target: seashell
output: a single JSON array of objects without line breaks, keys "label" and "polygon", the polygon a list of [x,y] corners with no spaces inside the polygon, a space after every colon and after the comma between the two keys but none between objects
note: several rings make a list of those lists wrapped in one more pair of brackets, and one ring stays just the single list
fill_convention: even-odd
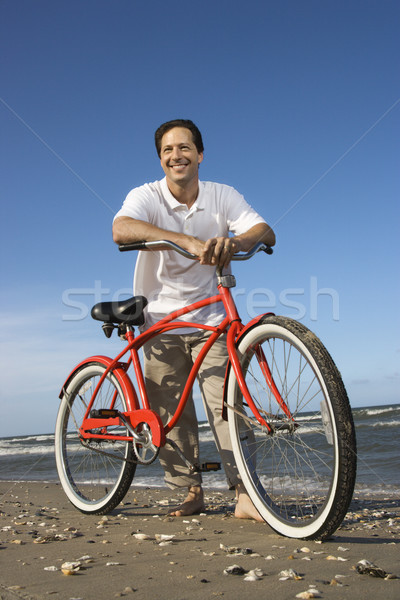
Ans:
[{"label": "seashell", "polygon": [[166,540],[168,541],[163,541],[158,544],[160,547],[165,546],[172,545],[173,543],[173,541],[171,540]]},{"label": "seashell", "polygon": [[250,574],[250,573],[244,577],[244,581],[257,581],[262,579],[262,577],[260,577],[254,574]]},{"label": "seashell", "polygon": [[276,559],[276,557],[272,555],[269,555],[265,557],[265,560],[272,560]]},{"label": "seashell", "polygon": [[313,598],[317,598],[321,597],[321,593],[316,590],[312,588],[304,592],[297,594],[296,597],[304,600],[308,600]]},{"label": "seashell", "polygon": [[149,535],[141,533],[135,533],[133,534],[132,534],[135,538],[142,541],[146,540],[150,540],[152,539]]},{"label": "seashell", "polygon": [[360,564],[367,567],[374,567],[375,565],[371,562],[366,559],[361,559],[358,564]]},{"label": "seashell", "polygon": [[223,573],[226,575],[243,575],[247,572],[246,571],[243,567],[240,566],[235,564],[235,565],[228,566],[228,567],[224,569]]},{"label": "seashell", "polygon": [[122,563],[116,562],[107,562],[105,566],[118,566]]},{"label": "seashell", "polygon": [[159,534],[155,534],[155,539],[158,541],[170,541],[176,537],[175,535]]},{"label": "seashell", "polygon": [[98,522],[99,525],[103,525],[109,521],[109,518],[107,516],[103,516]]},{"label": "seashell", "polygon": [[77,573],[80,570],[81,566],[81,562],[79,561],[73,561],[71,562],[66,562],[61,565],[61,570],[64,575],[73,575]]},{"label": "seashell", "polygon": [[263,578],[265,574],[263,570],[261,569],[252,569],[252,570],[248,572],[246,577],[255,577],[257,578],[253,580],[253,579],[250,581],[256,581],[256,579],[261,579],[262,576]]},{"label": "seashell", "polygon": [[306,553],[310,553],[311,552],[310,548],[306,547],[302,547],[300,550],[300,552]]},{"label": "seashell", "polygon": [[254,554],[253,553],[252,549],[248,548],[243,548],[232,546],[225,546],[224,544],[220,544],[220,549],[224,550],[224,551],[229,554],[242,555]]},{"label": "seashell", "polygon": [[58,571],[58,568],[55,566],[47,566],[49,567],[44,567],[44,570],[47,571],[53,572]]},{"label": "seashell", "polygon": [[81,562],[79,561],[66,561],[68,562],[64,562],[61,566],[62,568],[71,569],[79,569],[81,566]]},{"label": "seashell", "polygon": [[279,573],[280,579],[280,580],[295,579],[302,579],[304,578],[297,573],[297,572],[290,568],[291,569],[283,570]]},{"label": "seashell", "polygon": [[359,562],[355,569],[359,574],[367,574],[373,576],[373,577],[384,578],[389,574],[382,569],[378,567],[369,561],[364,559],[359,561]]}]

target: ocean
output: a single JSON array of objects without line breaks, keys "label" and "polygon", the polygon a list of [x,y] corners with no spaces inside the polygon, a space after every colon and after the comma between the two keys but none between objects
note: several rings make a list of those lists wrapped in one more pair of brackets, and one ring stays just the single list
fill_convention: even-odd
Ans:
[{"label": "ocean", "polygon": [[[400,497],[400,404],[365,407],[352,409],[355,423],[358,449],[358,467],[355,494],[364,497]],[[54,433],[0,438],[0,479],[8,481],[33,481],[54,482],[58,481],[54,455]],[[138,466],[132,485],[146,487],[164,487],[163,472],[158,461],[146,467]],[[219,460],[218,455],[210,428],[207,422],[199,423],[201,461]],[[214,489],[227,489],[223,471],[203,474],[204,487]]]}]

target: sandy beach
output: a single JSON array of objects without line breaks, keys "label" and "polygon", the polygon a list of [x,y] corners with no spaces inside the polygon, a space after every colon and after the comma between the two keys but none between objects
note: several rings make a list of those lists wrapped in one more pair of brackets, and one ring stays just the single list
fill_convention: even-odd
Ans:
[{"label": "sandy beach", "polygon": [[[68,502],[59,484],[50,483],[15,483],[2,481],[0,485],[0,555],[1,559],[0,596],[1,600],[49,598],[94,600],[124,597],[140,600],[171,600],[227,598],[238,599],[250,594],[253,599],[273,597],[284,600],[298,597],[345,598],[360,599],[371,598],[400,599],[400,574],[400,501],[392,499],[354,499],[342,526],[331,539],[322,543],[284,538],[276,534],[265,524],[235,519],[232,515],[234,504],[233,492],[206,490],[207,511],[199,515],[181,518],[168,517],[166,513],[183,499],[183,495],[163,488],[132,488],[121,505],[106,517],[82,515]],[[235,565],[241,567],[229,575],[225,572]],[[370,568],[372,562],[378,569]]]}]

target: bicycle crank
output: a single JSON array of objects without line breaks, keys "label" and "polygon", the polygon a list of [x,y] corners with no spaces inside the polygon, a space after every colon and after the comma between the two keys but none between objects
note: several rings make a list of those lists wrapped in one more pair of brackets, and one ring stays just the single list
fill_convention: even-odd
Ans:
[{"label": "bicycle crank", "polygon": [[146,423],[140,423],[135,429],[136,436],[132,442],[133,446],[133,450],[138,463],[145,465],[151,464],[157,457],[159,453],[159,447],[155,446],[152,441],[152,434],[150,426]]}]

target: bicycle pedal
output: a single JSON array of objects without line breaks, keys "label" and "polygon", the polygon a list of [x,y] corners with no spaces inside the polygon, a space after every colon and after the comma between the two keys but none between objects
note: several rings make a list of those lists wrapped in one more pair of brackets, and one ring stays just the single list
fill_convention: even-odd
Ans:
[{"label": "bicycle pedal", "polygon": [[95,409],[90,412],[90,417],[93,418],[115,418],[119,416],[119,411],[115,409]]},{"label": "bicycle pedal", "polygon": [[199,472],[203,472],[216,471],[221,470],[221,463],[217,462],[205,462],[200,465],[198,469]]}]

